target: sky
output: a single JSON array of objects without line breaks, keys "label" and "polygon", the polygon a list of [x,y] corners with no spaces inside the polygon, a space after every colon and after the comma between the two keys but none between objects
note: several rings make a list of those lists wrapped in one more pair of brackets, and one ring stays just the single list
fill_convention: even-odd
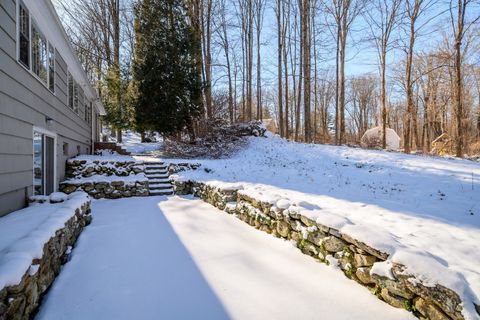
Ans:
[{"label": "sky", "polygon": [[[346,76],[351,77],[371,73],[375,75],[379,73],[377,54],[375,47],[368,39],[369,29],[364,16],[359,16],[354,23],[347,42]],[[420,18],[417,24],[421,27],[415,46],[415,53],[427,52],[438,47],[445,33],[451,33],[451,25],[449,19],[449,1],[437,1],[426,10],[424,15]],[[274,8],[276,1],[266,0],[265,18],[261,37],[262,41],[262,86],[266,88],[276,86],[277,72],[277,33],[276,18]],[[331,68],[334,72],[335,62],[335,56],[334,39],[327,27],[319,27],[316,32],[317,38],[323,38],[327,43],[318,46],[321,61],[317,65],[319,69]],[[387,62],[387,77],[392,80],[391,69],[399,67],[405,58],[405,52],[401,47],[389,52]],[[469,18],[480,15],[480,4],[471,7]],[[398,27],[393,37],[401,37],[406,38],[406,31]],[[319,24],[326,20],[320,15],[317,19]],[[234,6],[230,6],[227,10],[234,14]],[[223,60],[223,52],[219,52],[218,59]],[[218,70],[221,75],[225,70]]]}]

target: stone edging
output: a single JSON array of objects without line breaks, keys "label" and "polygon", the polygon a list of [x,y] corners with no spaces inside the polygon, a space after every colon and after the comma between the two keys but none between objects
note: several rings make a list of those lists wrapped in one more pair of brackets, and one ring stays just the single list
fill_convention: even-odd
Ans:
[{"label": "stone edging", "polygon": [[[83,191],[89,194],[92,198],[99,199],[104,198],[111,199],[115,199],[136,196],[149,196],[148,180],[144,175],[145,167],[143,161],[101,160],[92,160],[90,161],[73,158],[66,161],[66,176],[70,179],[61,182],[59,187],[60,191],[69,194],[76,191]],[[134,179],[131,177],[139,177]]]},{"label": "stone edging", "polygon": [[118,179],[111,181],[85,182],[81,183],[70,183],[67,181],[61,182],[59,187],[60,191],[69,194],[76,191],[83,191],[89,194],[92,198],[99,199],[104,198],[111,199],[115,199],[136,196],[149,196],[148,182],[147,180],[143,181],[122,181],[122,177],[118,177]]},{"label": "stone edging", "polygon": [[69,255],[72,247],[85,226],[90,224],[92,218],[90,214],[90,200],[82,204],[79,208],[75,209],[75,214],[65,223],[64,227],[56,231],[54,236],[43,246],[43,253],[41,258],[33,260],[30,267],[23,276],[19,284],[5,287],[0,290],[0,319],[30,319],[36,312],[42,298],[46,293],[56,277],[59,273],[62,265],[68,261]]},{"label": "stone edging", "polygon": [[281,238],[293,241],[302,252],[320,261],[328,264],[336,260],[341,269],[347,277],[370,289],[378,298],[397,308],[404,308],[420,318],[433,320],[448,319],[459,320],[464,318],[462,314],[462,302],[458,294],[452,290],[438,284],[434,287],[424,286],[422,282],[406,272],[405,266],[393,263],[391,267],[391,272],[389,276],[372,272],[372,268],[375,263],[387,263],[388,254],[384,253],[332,228],[318,223],[302,215],[275,207],[271,204],[259,201],[234,189],[221,189],[199,182],[178,180],[173,182],[176,195],[193,194],[216,207],[230,214],[234,214],[237,218],[260,230]]}]

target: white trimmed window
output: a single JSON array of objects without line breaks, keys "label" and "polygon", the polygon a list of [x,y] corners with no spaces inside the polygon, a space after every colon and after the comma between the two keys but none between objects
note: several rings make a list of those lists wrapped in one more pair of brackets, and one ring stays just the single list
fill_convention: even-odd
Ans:
[{"label": "white trimmed window", "polygon": [[39,77],[45,84],[47,84],[48,78],[47,70],[48,66],[47,51],[47,43],[45,37],[39,30],[35,23],[32,23],[32,26],[31,30],[32,34],[31,41],[32,63],[32,69],[33,73]]},{"label": "white trimmed window", "polygon": [[18,30],[18,46],[19,54],[18,61],[23,64],[26,68],[30,68],[30,17],[28,9],[27,10],[21,1],[19,5]]},{"label": "white trimmed window", "polygon": [[49,43],[48,50],[48,86],[50,91],[55,92],[55,50],[53,46]]},{"label": "white trimmed window", "polygon": [[70,72],[68,72],[68,93],[67,95],[68,105],[73,111],[74,109],[74,88],[75,84],[72,76]]},{"label": "white trimmed window", "polygon": [[25,68],[29,70],[52,92],[54,92],[55,82],[55,49],[48,41],[37,25],[23,2],[19,0],[18,7],[17,41],[18,51],[18,60]]}]

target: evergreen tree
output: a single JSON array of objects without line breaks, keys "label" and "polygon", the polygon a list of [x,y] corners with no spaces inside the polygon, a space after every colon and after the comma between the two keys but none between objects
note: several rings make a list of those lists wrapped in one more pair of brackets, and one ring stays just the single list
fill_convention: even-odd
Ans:
[{"label": "evergreen tree", "polygon": [[136,128],[154,130],[162,134],[170,135],[187,129],[191,139],[194,139],[193,123],[201,114],[201,81],[197,71],[194,57],[197,44],[187,13],[185,0],[143,0],[138,3],[136,10],[136,34],[135,55],[133,73],[136,87],[135,112]]}]

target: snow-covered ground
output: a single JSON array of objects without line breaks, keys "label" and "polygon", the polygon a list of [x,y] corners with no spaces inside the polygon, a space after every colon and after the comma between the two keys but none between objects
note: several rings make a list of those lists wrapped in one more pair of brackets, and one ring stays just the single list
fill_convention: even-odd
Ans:
[{"label": "snow-covered ground", "polygon": [[[221,187],[234,186],[242,188],[242,192],[258,199],[287,207],[291,206],[321,223],[337,229],[390,254],[390,260],[408,265],[408,271],[420,276],[425,284],[442,284],[454,290],[461,295],[464,301],[480,302],[480,186],[480,163],[471,161],[446,159],[343,147],[299,144],[286,141],[277,137],[251,138],[249,146],[230,159],[189,161],[202,163],[202,167],[195,171],[181,172],[178,178],[202,181]],[[474,317],[473,303],[465,306],[465,315]]]},{"label": "snow-covered ground", "polygon": [[[122,142],[120,145],[126,150],[131,153],[136,154],[141,154],[141,153],[145,154],[157,151],[163,146],[163,142],[160,136],[156,135],[154,136],[158,142],[144,143],[141,142],[141,137],[139,133],[129,130],[125,130],[122,134]],[[105,129],[103,133],[107,135],[110,142],[116,142],[116,138],[113,137],[108,129]]]},{"label": "snow-covered ground", "polygon": [[93,201],[93,222],[81,235],[72,254],[72,259],[64,267],[46,297],[37,317],[39,319],[295,319],[373,319],[412,319],[412,315],[404,310],[392,308],[379,300],[367,290],[344,277],[342,273],[303,255],[288,242],[273,238],[250,227],[234,217],[226,214],[201,201],[177,197],[150,197]]}]

